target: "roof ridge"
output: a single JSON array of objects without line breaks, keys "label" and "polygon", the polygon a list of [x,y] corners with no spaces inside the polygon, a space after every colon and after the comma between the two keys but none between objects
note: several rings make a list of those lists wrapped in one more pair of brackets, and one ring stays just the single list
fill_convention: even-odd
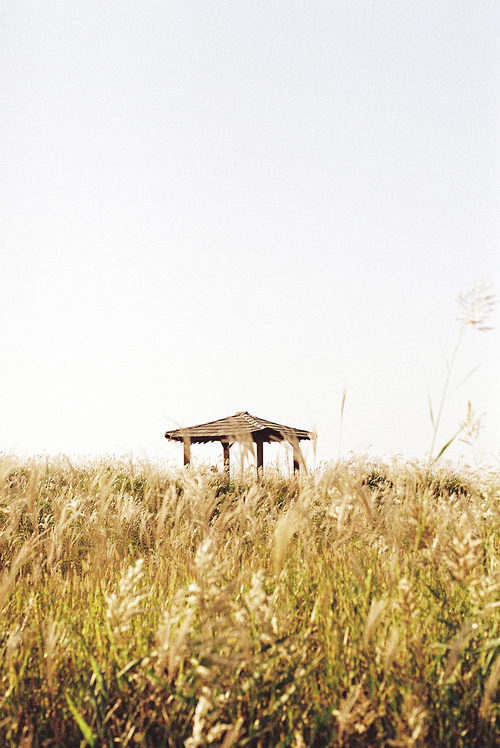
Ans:
[{"label": "roof ridge", "polygon": [[252,425],[257,427],[260,429],[264,429],[263,420],[248,413],[248,411],[247,411],[236,414],[241,416],[248,422]]}]

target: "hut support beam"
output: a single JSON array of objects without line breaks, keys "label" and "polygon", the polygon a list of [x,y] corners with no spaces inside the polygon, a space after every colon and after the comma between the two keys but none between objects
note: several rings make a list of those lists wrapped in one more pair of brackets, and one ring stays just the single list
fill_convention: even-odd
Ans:
[{"label": "hut support beam", "polygon": [[189,465],[191,460],[191,448],[190,441],[188,440],[184,440],[183,444],[184,448],[184,466]]},{"label": "hut support beam", "polygon": [[227,441],[222,443],[223,447],[223,458],[224,470],[229,476],[230,470],[230,445]]},{"label": "hut support beam", "polygon": [[264,463],[263,456],[263,441],[258,440],[260,441],[256,441],[256,446],[257,468],[257,472],[264,469],[263,468]]},{"label": "hut support beam", "polygon": [[303,463],[302,455],[298,444],[293,444],[293,469],[294,473],[300,472],[300,468]]}]

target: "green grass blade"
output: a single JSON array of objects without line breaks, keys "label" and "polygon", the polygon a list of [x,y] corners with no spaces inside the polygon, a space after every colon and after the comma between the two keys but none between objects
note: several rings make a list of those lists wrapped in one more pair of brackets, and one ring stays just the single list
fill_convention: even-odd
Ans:
[{"label": "green grass blade", "polygon": [[462,431],[461,427],[457,432],[442,448],[436,457],[435,460],[436,462],[443,454],[453,442],[461,431]]},{"label": "green grass blade", "polygon": [[90,727],[79,712],[69,695],[66,693],[65,695],[68,706],[74,717],[85,739],[91,747],[91,748],[95,748],[96,742],[96,737],[93,733]]}]

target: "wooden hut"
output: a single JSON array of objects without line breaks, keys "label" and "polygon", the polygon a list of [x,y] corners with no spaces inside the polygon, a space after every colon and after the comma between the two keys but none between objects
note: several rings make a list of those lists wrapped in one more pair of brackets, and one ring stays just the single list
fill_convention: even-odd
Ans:
[{"label": "wooden hut", "polygon": [[219,441],[223,445],[224,463],[225,470],[229,472],[230,462],[230,446],[236,442],[256,446],[257,470],[262,469],[264,464],[263,455],[263,443],[278,442],[288,442],[293,447],[293,462],[295,472],[305,464],[299,446],[299,441],[315,439],[315,434],[307,431],[276,423],[251,415],[247,412],[239,412],[235,415],[195,426],[165,432],[165,439],[182,442],[184,446],[184,465],[189,464],[191,459],[191,444]]}]

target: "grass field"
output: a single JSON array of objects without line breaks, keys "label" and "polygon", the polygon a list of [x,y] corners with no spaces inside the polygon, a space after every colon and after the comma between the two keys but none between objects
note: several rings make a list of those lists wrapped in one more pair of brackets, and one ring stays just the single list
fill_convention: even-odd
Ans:
[{"label": "grass field", "polygon": [[4,455],[0,462],[0,674],[0,745],[5,746],[210,746],[491,746],[500,745],[500,493],[498,473],[471,474],[404,463],[381,465],[364,461],[333,464],[311,476],[294,479],[268,471],[260,483],[251,475],[230,480],[204,469],[169,474],[153,464],[106,461],[90,465],[72,465],[67,459],[20,461]]}]

